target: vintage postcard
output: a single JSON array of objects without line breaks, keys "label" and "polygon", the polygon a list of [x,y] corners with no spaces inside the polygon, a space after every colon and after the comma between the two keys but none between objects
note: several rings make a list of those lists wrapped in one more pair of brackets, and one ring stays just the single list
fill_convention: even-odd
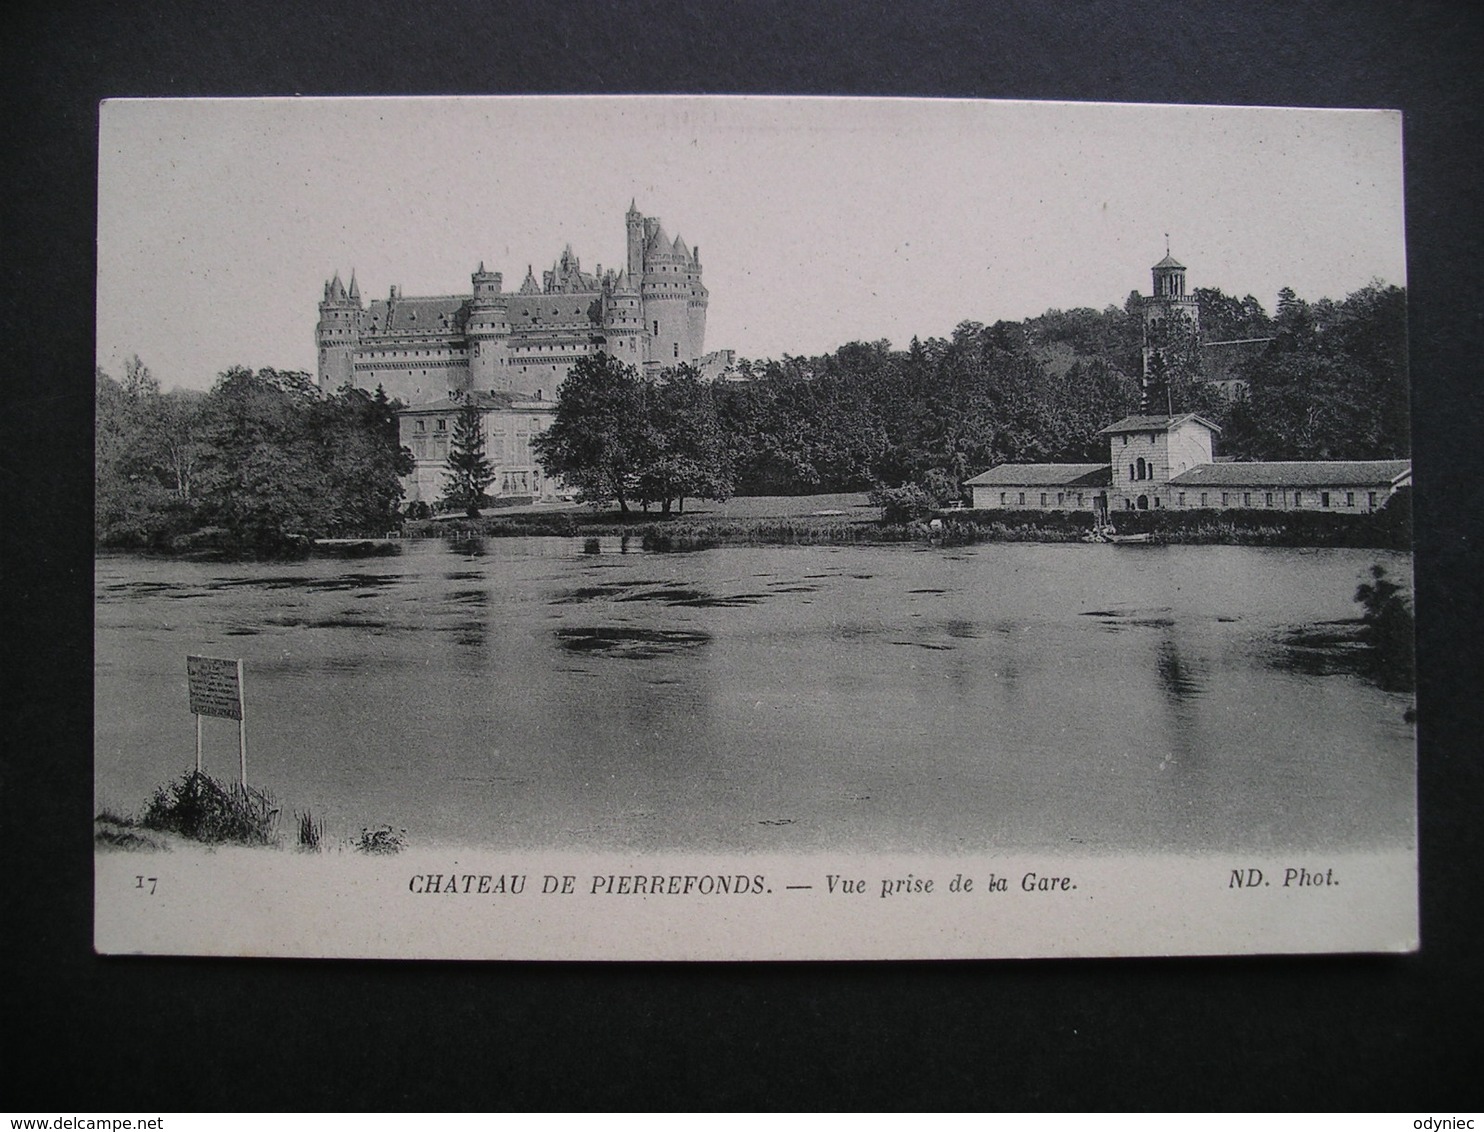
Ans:
[{"label": "vintage postcard", "polygon": [[119,100],[100,107],[95,600],[95,945],[101,953],[498,959],[858,959],[1405,951],[1418,947],[1405,248],[1400,114],[1390,111],[864,99],[574,98]]}]

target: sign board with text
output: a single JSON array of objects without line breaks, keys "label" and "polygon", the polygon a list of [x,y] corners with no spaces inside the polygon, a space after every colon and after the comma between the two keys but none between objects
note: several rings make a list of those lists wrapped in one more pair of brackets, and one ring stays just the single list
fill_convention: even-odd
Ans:
[{"label": "sign board with text", "polygon": [[241,661],[197,656],[187,656],[190,711],[195,714],[213,716],[241,721],[243,717]]}]

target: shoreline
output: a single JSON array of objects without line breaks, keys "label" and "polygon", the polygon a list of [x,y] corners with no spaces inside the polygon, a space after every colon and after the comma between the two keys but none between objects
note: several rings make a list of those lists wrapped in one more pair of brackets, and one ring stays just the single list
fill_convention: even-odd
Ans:
[{"label": "shoreline", "polygon": [[[650,552],[673,552],[737,546],[897,545],[962,546],[989,543],[1062,543],[1087,541],[1095,520],[1090,512],[1046,512],[950,511],[900,523],[848,515],[816,516],[635,515],[625,516],[562,511],[407,522],[400,531],[330,540],[318,545],[303,537],[287,541],[279,554],[242,554],[223,546],[184,545],[173,548],[98,546],[96,551],[197,560],[249,561],[316,556],[351,558],[396,555],[407,542],[427,540],[462,541],[489,538],[634,538]],[[1195,510],[1119,514],[1111,522],[1120,534],[1148,534],[1144,547],[1166,545],[1231,545],[1306,548],[1340,547],[1402,551],[1412,550],[1409,516],[1379,512],[1361,515]]]}]

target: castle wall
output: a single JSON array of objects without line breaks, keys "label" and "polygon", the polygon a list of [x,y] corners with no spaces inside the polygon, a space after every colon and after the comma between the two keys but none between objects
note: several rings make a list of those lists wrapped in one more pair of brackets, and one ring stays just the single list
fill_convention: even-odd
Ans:
[{"label": "castle wall", "polygon": [[468,346],[458,345],[456,339],[440,343],[430,342],[363,345],[356,353],[354,361],[354,385],[371,392],[380,386],[388,396],[411,406],[448,397],[451,392],[460,392],[471,388]]}]

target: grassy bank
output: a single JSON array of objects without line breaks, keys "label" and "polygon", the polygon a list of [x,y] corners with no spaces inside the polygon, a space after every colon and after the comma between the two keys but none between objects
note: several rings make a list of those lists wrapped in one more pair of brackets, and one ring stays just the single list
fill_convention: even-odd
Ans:
[{"label": "grassy bank", "polygon": [[[965,545],[995,542],[1070,542],[1080,540],[1093,527],[1094,516],[1088,511],[986,510],[939,513],[936,528],[926,518],[903,522],[886,522],[862,493],[791,497],[741,497],[723,502],[695,501],[684,514],[573,507],[526,506],[487,513],[477,518],[408,519],[400,532],[406,538],[555,537],[573,539],[629,537],[651,551],[678,551],[729,546],[898,544],[918,541],[928,544]],[[1120,534],[1149,533],[1156,544],[1228,545],[1410,549],[1411,531],[1409,497],[1401,492],[1385,510],[1370,514],[1348,514],[1331,511],[1280,512],[1268,509],[1115,511],[1111,521]],[[171,552],[192,557],[264,557],[262,547],[243,555],[233,554],[231,538],[216,528],[175,540]],[[296,536],[280,548],[282,556],[295,557],[333,552]],[[396,552],[378,535],[371,553]]]},{"label": "grassy bank", "polygon": [[[936,527],[927,520],[898,523],[848,517],[673,517],[662,519],[642,515],[584,514],[567,512],[409,524],[409,536],[454,538],[555,536],[569,538],[630,537],[654,551],[694,550],[727,546],[925,544],[960,545],[1000,542],[1076,542],[1088,534],[1095,520],[1091,512],[991,511],[948,512],[938,516]],[[1405,550],[1410,548],[1410,525],[1387,512],[1358,515],[1207,510],[1116,513],[1112,521],[1120,534],[1150,533],[1155,544],[1272,546],[1276,547],[1349,547]]]},{"label": "grassy bank", "polygon": [[[284,847],[288,841],[280,828],[281,809],[270,791],[221,782],[197,770],[158,787],[138,815],[126,815],[111,807],[102,807],[94,818],[94,840],[96,848],[161,851],[183,844]],[[294,848],[306,852],[356,852],[381,856],[398,852],[407,846],[406,832],[387,825],[362,829],[360,837],[327,838],[324,823],[307,809],[293,814]]]}]

